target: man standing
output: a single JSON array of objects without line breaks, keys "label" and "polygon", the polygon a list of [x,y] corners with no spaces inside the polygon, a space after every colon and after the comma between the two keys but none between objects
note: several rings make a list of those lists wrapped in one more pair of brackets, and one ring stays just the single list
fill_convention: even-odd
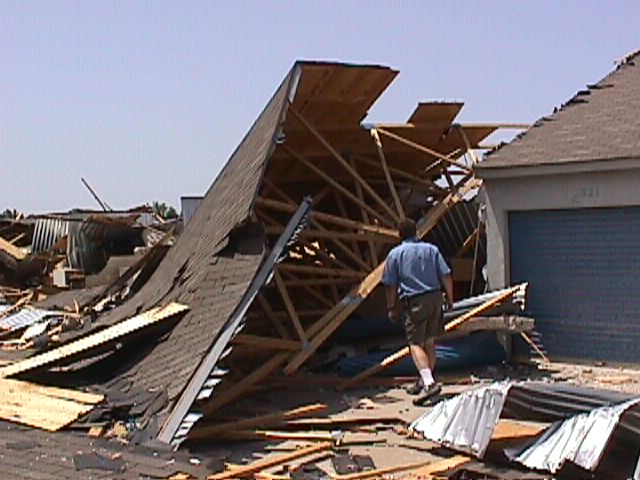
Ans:
[{"label": "man standing", "polygon": [[451,271],[437,247],[433,244],[418,241],[416,231],[416,223],[410,219],[404,219],[398,227],[402,243],[391,250],[387,257],[382,279],[385,289],[389,319],[395,323],[402,317],[411,355],[420,375],[423,387],[418,403],[426,400],[440,393],[441,387],[435,382],[433,375],[436,359],[434,337],[443,331],[442,313],[443,301],[443,289],[446,297],[447,308],[451,309],[453,301],[453,290]]}]

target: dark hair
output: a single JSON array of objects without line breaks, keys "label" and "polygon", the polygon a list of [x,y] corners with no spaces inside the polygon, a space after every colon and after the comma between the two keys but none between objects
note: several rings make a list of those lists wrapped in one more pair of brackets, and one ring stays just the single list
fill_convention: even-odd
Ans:
[{"label": "dark hair", "polygon": [[412,238],[416,236],[416,222],[409,218],[405,218],[398,223],[398,228],[401,240],[406,240]]}]

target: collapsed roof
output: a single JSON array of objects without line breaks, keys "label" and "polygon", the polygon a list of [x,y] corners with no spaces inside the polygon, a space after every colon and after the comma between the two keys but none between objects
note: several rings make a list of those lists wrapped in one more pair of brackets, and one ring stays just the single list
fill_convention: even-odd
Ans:
[{"label": "collapsed roof", "polygon": [[[98,320],[100,328],[118,323],[142,311],[174,302],[190,306],[190,310],[156,342],[135,347],[117,373],[117,380],[137,389],[167,391],[168,403],[158,414],[159,439],[176,445],[188,438],[194,423],[246,393],[269,375],[281,371],[290,375],[306,362],[378,284],[387,250],[399,240],[395,224],[405,215],[419,220],[419,235],[426,236],[451,209],[479,186],[470,169],[480,142],[500,126],[496,125],[465,126],[453,123],[463,103],[421,103],[405,124],[361,125],[369,109],[398,73],[387,67],[297,61],[210,188],[189,224],[148,281],[132,299]],[[476,232],[459,232],[460,250]]]}]

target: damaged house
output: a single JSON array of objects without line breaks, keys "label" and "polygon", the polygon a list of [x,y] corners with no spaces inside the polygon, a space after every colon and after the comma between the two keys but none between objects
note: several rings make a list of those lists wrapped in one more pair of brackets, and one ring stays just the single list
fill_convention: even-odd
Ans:
[{"label": "damaged house", "polygon": [[640,268],[638,245],[640,235],[640,52],[635,52],[620,62],[616,69],[600,81],[579,92],[552,115],[540,119],[531,129],[509,144],[488,155],[485,161],[475,167],[476,175],[483,179],[483,201],[487,204],[489,282],[494,288],[520,281],[530,281],[528,306],[536,321],[542,342],[551,358],[640,363],[639,284],[637,273]]}]

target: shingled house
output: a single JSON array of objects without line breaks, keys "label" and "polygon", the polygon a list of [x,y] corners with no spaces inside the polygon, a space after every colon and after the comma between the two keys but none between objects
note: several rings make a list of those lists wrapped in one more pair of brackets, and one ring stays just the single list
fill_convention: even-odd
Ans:
[{"label": "shingled house", "polygon": [[552,115],[541,119],[523,135],[489,155],[485,161],[475,167],[476,175],[484,179],[483,193],[488,212],[488,281],[493,288],[519,281],[530,281],[528,304],[541,334],[541,341],[552,358],[586,359],[619,362],[640,362],[640,281],[637,274],[640,269],[640,67],[640,50],[626,58],[605,78],[577,94]]}]

